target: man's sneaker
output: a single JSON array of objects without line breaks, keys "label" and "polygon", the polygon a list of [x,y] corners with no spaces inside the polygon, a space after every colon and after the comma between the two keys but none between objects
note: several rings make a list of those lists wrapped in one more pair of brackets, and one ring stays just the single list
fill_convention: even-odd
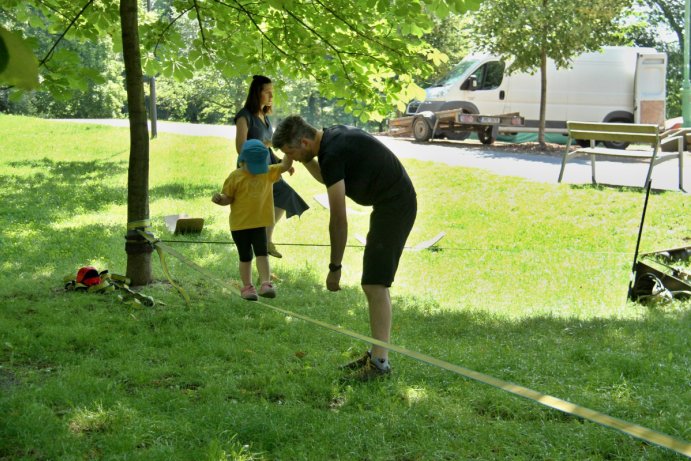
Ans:
[{"label": "man's sneaker", "polygon": [[268,249],[267,247],[268,254],[274,257],[278,258],[282,258],[282,254],[277,250],[275,244],[273,243],[268,243]]},{"label": "man's sneaker", "polygon": [[254,301],[258,300],[256,288],[252,285],[248,285],[241,289],[241,297],[246,300],[253,301]]},{"label": "man's sneaker", "polygon": [[259,296],[261,296],[267,298],[275,298],[276,296],[276,291],[271,282],[266,282],[262,283],[258,292]]},{"label": "man's sneaker", "polygon": [[370,358],[368,358],[364,366],[345,376],[342,380],[342,382],[366,382],[377,379],[389,377],[391,373],[391,367],[389,366],[383,369],[374,364]]},{"label": "man's sneaker", "polygon": [[364,355],[357,359],[339,367],[342,370],[351,370],[358,369],[364,367],[369,360],[371,356],[371,351],[367,350]]}]

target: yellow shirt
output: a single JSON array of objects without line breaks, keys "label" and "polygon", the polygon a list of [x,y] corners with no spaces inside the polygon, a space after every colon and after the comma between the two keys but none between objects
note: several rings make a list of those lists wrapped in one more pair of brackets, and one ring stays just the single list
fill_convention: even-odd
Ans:
[{"label": "yellow shirt", "polygon": [[271,226],[274,222],[273,183],[279,180],[281,176],[280,164],[269,165],[269,170],[266,174],[252,175],[242,167],[233,171],[224,182],[222,191],[230,200],[231,207],[229,219],[230,229],[232,231]]}]

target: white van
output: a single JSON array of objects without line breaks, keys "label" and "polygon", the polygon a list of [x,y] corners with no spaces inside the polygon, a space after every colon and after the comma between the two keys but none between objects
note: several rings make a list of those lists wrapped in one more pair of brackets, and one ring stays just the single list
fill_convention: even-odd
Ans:
[{"label": "white van", "polygon": [[[566,120],[579,121],[665,124],[666,73],[667,55],[652,48],[604,47],[602,51],[582,54],[574,59],[571,67],[557,70],[552,60],[548,60],[547,73],[546,132],[566,132]],[[426,99],[422,102],[413,101],[408,107],[405,115],[410,115],[456,109],[472,114],[496,115],[517,112],[526,119],[524,131],[537,131],[539,124],[540,90],[540,72],[507,74],[507,65],[492,55],[470,55],[465,58],[442,80],[426,90]],[[434,137],[465,138],[469,133],[458,135],[438,129]]]}]

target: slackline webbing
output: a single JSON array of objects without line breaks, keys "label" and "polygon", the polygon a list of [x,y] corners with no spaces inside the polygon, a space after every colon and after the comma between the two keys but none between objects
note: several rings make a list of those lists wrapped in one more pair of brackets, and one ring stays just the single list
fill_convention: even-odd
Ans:
[{"label": "slackline webbing", "polygon": [[[594,422],[608,428],[614,429],[636,438],[668,449],[691,458],[691,443],[657,431],[607,415],[598,411],[587,408],[550,395],[479,372],[444,361],[431,356],[414,351],[364,335],[355,332],[339,326],[333,325],[278,307],[259,301],[252,302],[283,314],[361,341],[377,345],[417,360],[480,382],[533,401],[541,405]],[[213,282],[224,290],[228,291],[226,284],[210,272],[186,258],[173,249],[141,231],[140,234],[154,245],[168,252],[192,269],[202,274],[208,280]]]},{"label": "slackline webbing", "polygon": [[151,229],[151,221],[148,219],[144,219],[144,220],[128,222],[127,227],[128,230],[138,230],[143,228],[149,230]]},{"label": "slackline webbing", "polygon": [[[483,252],[522,253],[543,253],[566,252],[588,254],[623,255],[629,255],[633,254],[632,252],[620,251],[592,251],[568,248],[524,249],[519,248],[515,249],[509,248],[477,248],[447,247],[435,245],[425,249],[435,251]],[[231,240],[194,240],[172,239],[158,239],[157,242],[170,243],[193,244],[215,244],[234,245],[235,243]],[[276,242],[276,246],[316,247],[330,247],[329,243],[304,243]],[[346,247],[351,248],[365,248],[365,245],[359,244],[347,244]],[[413,249],[413,247],[406,246],[405,249]]]},{"label": "slackline webbing", "polygon": [[127,227],[127,231],[135,231],[145,238],[149,244],[152,244],[158,255],[161,263],[162,269],[170,284],[178,291],[185,301],[188,306],[190,305],[190,301],[189,297],[183,288],[175,283],[169,272],[164,253],[161,249],[154,244],[151,238],[151,235],[146,234],[143,230],[152,231],[151,227],[151,221],[148,219],[138,221],[128,222]]}]

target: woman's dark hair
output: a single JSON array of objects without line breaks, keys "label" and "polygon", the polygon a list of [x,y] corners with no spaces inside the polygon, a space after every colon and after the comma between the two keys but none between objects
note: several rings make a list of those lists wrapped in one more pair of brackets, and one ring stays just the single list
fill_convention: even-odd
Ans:
[{"label": "woman's dark hair", "polygon": [[244,106],[250,113],[255,114],[262,110],[265,114],[269,109],[265,107],[260,107],[262,89],[265,84],[271,84],[272,82],[268,77],[260,75],[254,75],[251,83],[249,89],[246,101]]}]

